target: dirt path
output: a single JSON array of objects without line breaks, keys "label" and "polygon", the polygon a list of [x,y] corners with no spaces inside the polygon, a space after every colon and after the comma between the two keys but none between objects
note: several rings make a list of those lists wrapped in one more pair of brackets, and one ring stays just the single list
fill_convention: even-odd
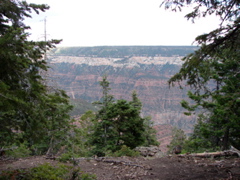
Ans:
[{"label": "dirt path", "polygon": [[[82,171],[95,174],[99,180],[131,179],[148,180],[148,179],[155,180],[182,180],[223,179],[240,179],[240,158],[216,160],[217,159],[204,159],[171,157],[167,157],[152,159],[143,158],[139,157],[139,158],[122,157],[120,158],[115,158],[91,159],[79,159],[77,162]],[[4,170],[16,169],[29,168],[45,163],[57,164],[60,162],[56,161],[47,159],[42,156],[40,157],[33,157],[16,160],[12,161],[8,160],[0,160],[0,172]]]}]

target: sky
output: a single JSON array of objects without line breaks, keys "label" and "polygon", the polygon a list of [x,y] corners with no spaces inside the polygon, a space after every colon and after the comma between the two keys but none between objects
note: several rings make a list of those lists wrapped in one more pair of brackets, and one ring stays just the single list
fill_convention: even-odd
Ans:
[{"label": "sky", "polygon": [[59,46],[67,47],[74,46],[105,46],[140,45],[195,45],[194,41],[197,36],[210,31],[218,27],[219,22],[216,17],[203,18],[196,20],[194,24],[183,16],[190,11],[190,8],[183,9],[183,12],[172,12],[159,7],[162,1],[163,0],[26,0],[30,3],[45,4],[50,5],[50,9],[37,15],[33,13],[31,19],[26,19],[25,23],[31,27],[29,39],[37,41],[40,40],[44,40],[44,20],[46,17],[46,25],[47,39],[61,39],[63,40]]}]

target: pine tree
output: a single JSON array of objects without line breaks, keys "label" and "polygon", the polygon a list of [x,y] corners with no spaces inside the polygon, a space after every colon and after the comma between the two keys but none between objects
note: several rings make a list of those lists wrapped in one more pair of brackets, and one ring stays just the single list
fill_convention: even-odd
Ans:
[{"label": "pine tree", "polygon": [[[38,13],[50,8],[46,5],[28,4],[26,1],[17,1],[5,0],[1,1],[0,14],[0,61],[1,65],[0,74],[0,139],[0,147],[9,145],[19,139],[22,141],[27,140],[30,146],[31,145],[45,140],[47,135],[53,136],[58,131],[64,131],[68,126],[70,119],[68,112],[70,111],[71,107],[68,102],[68,98],[64,92],[60,90],[49,91],[40,72],[46,72],[48,68],[47,63],[43,58],[45,52],[51,48],[56,44],[60,42],[59,40],[53,40],[45,42],[41,41],[37,42],[27,40],[28,34],[26,30],[30,28],[23,23],[24,18],[29,17],[32,10]],[[49,140],[44,142],[49,144]]]},{"label": "pine tree", "polygon": [[143,136],[144,138],[144,142],[143,146],[147,146],[147,147],[152,145],[157,146],[161,145],[160,144],[160,142],[158,142],[156,134],[157,134],[157,132],[155,128],[154,130],[154,125],[153,121],[152,121],[150,116],[148,116],[143,118],[144,122],[143,120],[144,130]]},{"label": "pine tree", "polygon": [[[99,156],[104,156],[108,152],[115,152],[121,149],[122,146],[126,146],[132,149],[138,146],[145,144],[150,145],[152,144],[157,145],[153,135],[155,131],[152,131],[152,127],[147,126],[150,124],[144,124],[145,119],[141,117],[141,102],[138,98],[135,90],[132,95],[132,101],[128,101],[121,99],[113,102],[113,96],[109,94],[109,83],[106,76],[104,76],[102,81],[100,81],[100,84],[103,88],[103,93],[102,102],[98,102],[101,104],[101,108],[98,112],[96,116],[96,120],[94,122],[93,132],[91,135],[90,143],[94,146],[92,153]],[[148,131],[151,134],[147,135]]]},{"label": "pine tree", "polygon": [[115,149],[113,150],[118,150],[124,145],[131,148],[132,149],[138,146],[143,144],[144,140],[143,134],[144,132],[143,118],[140,116],[139,109],[133,106],[132,106],[131,102],[129,102],[125,100],[118,100],[117,102],[111,105],[108,112],[108,116],[111,120],[116,133],[115,138]]},{"label": "pine tree", "polygon": [[105,151],[107,151],[107,149],[109,149],[111,139],[110,135],[112,132],[111,123],[107,115],[108,110],[109,112],[109,107],[114,101],[114,100],[113,96],[108,93],[112,89],[110,88],[109,87],[109,81],[107,81],[107,77],[108,76],[104,75],[99,83],[102,88],[102,97],[100,101],[93,103],[100,105],[100,109],[96,115],[96,118],[94,124],[94,131],[90,140],[90,144],[96,145],[94,149],[93,147],[93,153],[99,156],[103,156]]},{"label": "pine tree", "polygon": [[209,140],[213,146],[219,146],[224,150],[228,148],[230,144],[237,146],[239,149],[240,136],[237,132],[240,126],[240,120],[239,122],[240,112],[239,106],[240,104],[240,86],[239,82],[240,76],[240,64],[239,60],[240,56],[240,23],[239,10],[240,2],[237,0],[226,1],[206,0],[202,1],[198,0],[190,1],[181,1],[164,1],[165,7],[174,10],[183,8],[184,6],[193,5],[194,8],[192,12],[186,15],[186,18],[194,20],[198,17],[214,14],[219,17],[222,21],[219,28],[206,34],[201,35],[196,38],[196,42],[201,46],[198,50],[184,58],[184,63],[180,71],[169,80],[170,85],[180,81],[183,81],[192,88],[188,95],[195,103],[193,105],[183,100],[182,104],[190,113],[198,108],[203,109],[203,111],[200,115],[199,126],[200,126],[198,133],[200,133],[202,137]]},{"label": "pine tree", "polygon": [[141,111],[142,107],[142,103],[141,102],[137,96],[137,92],[134,90],[132,93],[132,99],[131,104],[132,106],[140,111]]},{"label": "pine tree", "polygon": [[[159,144],[159,142],[157,140],[156,133],[157,133],[155,129],[153,127],[153,123],[150,116],[146,116],[148,117],[144,117],[143,120],[144,131],[142,135],[144,139],[144,143],[141,145],[146,146],[154,145],[158,146]],[[139,113],[139,115],[141,114],[142,104],[140,100],[137,95],[137,92],[134,90],[132,93],[132,101],[130,101],[130,103],[133,107],[137,109]]]},{"label": "pine tree", "polygon": [[169,145],[168,146],[168,153],[175,153],[173,152],[176,147],[178,147],[182,148],[184,144],[186,139],[186,135],[185,135],[184,131],[175,127],[173,127],[172,132],[172,139]]}]

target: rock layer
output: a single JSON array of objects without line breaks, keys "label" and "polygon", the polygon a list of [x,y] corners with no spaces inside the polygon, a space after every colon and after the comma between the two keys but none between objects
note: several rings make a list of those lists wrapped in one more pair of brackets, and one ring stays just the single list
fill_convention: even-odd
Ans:
[{"label": "rock layer", "polygon": [[187,133],[191,132],[193,126],[195,122],[195,118],[190,116],[185,116],[183,113],[184,109],[180,105],[180,101],[183,99],[187,99],[186,93],[188,89],[180,89],[177,87],[171,87],[170,89],[167,80],[180,69],[181,64],[180,57],[143,57],[135,56],[126,58],[105,58],[83,57],[75,57],[53,56],[51,62],[52,70],[51,75],[62,89],[66,90],[67,94],[72,98],[80,98],[92,102],[100,100],[102,94],[102,90],[99,83],[103,75],[107,75],[111,90],[110,93],[117,99],[125,99],[130,100],[132,91],[136,90],[139,98],[142,102],[143,106],[142,111],[142,116],[151,116],[158,131],[158,137],[161,142],[163,147],[170,141],[171,127],[175,126],[182,129]]}]

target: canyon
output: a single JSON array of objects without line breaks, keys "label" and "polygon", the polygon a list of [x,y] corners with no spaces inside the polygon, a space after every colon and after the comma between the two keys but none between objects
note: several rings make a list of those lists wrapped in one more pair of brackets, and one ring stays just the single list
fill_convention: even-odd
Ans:
[{"label": "canyon", "polygon": [[168,83],[169,78],[178,72],[183,62],[181,59],[186,55],[194,51],[197,47],[160,47],[146,47],[90,47],[58,48],[48,54],[49,63],[51,68],[50,75],[53,80],[59,88],[66,91],[70,98],[75,99],[82,99],[91,103],[100,100],[102,96],[102,90],[99,84],[103,75],[107,75],[107,78],[110,83],[110,93],[117,99],[123,99],[130,100],[132,92],[135,90],[143,105],[142,112],[142,116],[151,116],[152,120],[157,131],[157,135],[158,139],[161,143],[161,147],[165,152],[171,137],[171,128],[174,126],[183,130],[188,134],[191,132],[196,121],[196,117],[183,115],[184,111],[180,104],[181,100],[187,99],[187,92],[189,88],[185,87],[181,90],[178,86],[170,87]]}]

